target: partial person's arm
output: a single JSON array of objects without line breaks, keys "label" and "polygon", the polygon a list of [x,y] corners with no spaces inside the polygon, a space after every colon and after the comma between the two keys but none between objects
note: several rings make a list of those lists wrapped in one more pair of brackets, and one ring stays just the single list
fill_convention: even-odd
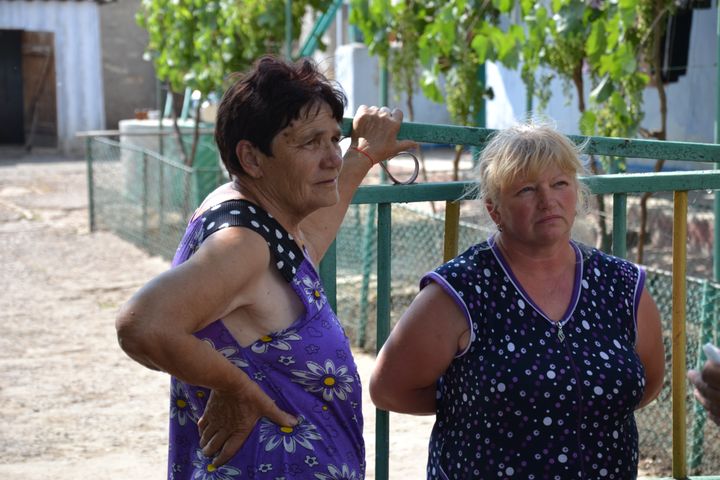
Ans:
[{"label": "partial person's arm", "polygon": [[[395,155],[399,152],[413,148],[417,145],[414,141],[406,140],[400,141],[396,138],[403,119],[403,111],[361,105],[354,116],[350,147],[345,154],[342,168],[338,182],[339,201],[336,205],[318,210],[307,217],[301,224],[303,232],[306,237],[313,260],[317,265],[333,242],[355,192],[372,165],[369,158],[371,158],[377,163]],[[355,148],[362,150],[365,154],[358,152]]]},{"label": "partial person's arm", "polygon": [[469,324],[460,308],[446,292],[436,283],[431,282],[418,294],[392,331],[387,341],[379,352],[370,381],[370,395],[373,402],[378,408],[401,413],[420,414],[434,414],[436,410],[436,381],[445,372],[457,353],[465,348],[469,340]]},{"label": "partial person's arm", "polygon": [[716,363],[712,359],[708,359],[699,373],[697,370],[689,370],[688,377],[694,387],[694,396],[702,405],[708,413],[709,418],[717,425],[720,426],[720,363]]},{"label": "partial person's arm", "polygon": [[271,399],[250,378],[207,343],[196,338],[193,334],[210,323],[243,305],[253,303],[253,279],[268,269],[269,255],[266,243],[260,236],[246,229],[227,229],[212,235],[188,261],[158,276],[143,287],[120,309],[116,321],[118,340],[123,350],[132,358],[146,367],[166,372],[189,384],[207,387],[222,399],[232,399],[233,413],[228,413],[224,426],[220,427],[214,421],[212,430],[204,434],[205,453],[209,456],[221,450],[214,462],[218,464],[226,462],[240,447],[259,418],[264,416],[281,425],[296,425],[295,418],[279,409]]},{"label": "partial person's arm", "polygon": [[638,309],[636,350],[645,370],[645,379],[646,383],[643,396],[637,408],[642,408],[656,398],[662,388],[665,365],[665,357],[660,318],[660,314],[654,301],[646,289],[643,289]]}]

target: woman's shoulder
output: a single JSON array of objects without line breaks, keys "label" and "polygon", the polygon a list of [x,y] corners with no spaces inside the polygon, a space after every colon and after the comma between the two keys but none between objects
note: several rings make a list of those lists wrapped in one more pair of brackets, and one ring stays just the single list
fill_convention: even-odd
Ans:
[{"label": "woman's shoulder", "polygon": [[483,241],[467,248],[467,249],[450,260],[442,264],[436,268],[436,272],[462,269],[462,270],[478,268],[487,264],[494,256],[491,245],[488,241]]},{"label": "woman's shoulder", "polygon": [[228,201],[241,199],[240,193],[235,189],[233,188],[232,183],[227,183],[218,187],[213,191],[207,195],[192,215],[191,222],[203,215],[210,210],[218,205]]},{"label": "woman's shoulder", "polygon": [[602,273],[609,274],[613,272],[617,272],[625,276],[629,275],[635,277],[642,270],[641,266],[629,260],[603,251],[595,247],[577,242],[573,242],[577,249],[581,257],[583,262],[587,267]]},{"label": "woman's shoulder", "polygon": [[261,254],[263,259],[267,258],[267,251],[271,252],[277,268],[286,280],[290,281],[296,273],[305,256],[293,237],[273,216],[258,205],[245,199],[235,198],[223,201],[209,208],[200,218],[203,224],[203,230],[201,244],[207,241],[210,236],[219,237],[214,243],[232,246],[251,255]]}]

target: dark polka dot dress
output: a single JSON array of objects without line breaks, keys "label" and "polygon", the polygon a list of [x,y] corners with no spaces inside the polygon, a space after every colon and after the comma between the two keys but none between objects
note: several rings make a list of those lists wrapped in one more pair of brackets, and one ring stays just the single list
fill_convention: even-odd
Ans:
[{"label": "dark polka dot dress", "polygon": [[638,439],[634,413],[644,391],[644,370],[635,350],[637,308],[646,273],[636,265],[585,246],[573,243],[577,261],[571,303],[559,323],[550,321],[519,284],[491,237],[426,275],[421,282],[421,288],[432,281],[438,283],[458,304],[467,317],[472,332],[468,348],[457,355],[437,384],[437,417],[429,442],[428,479],[488,479],[507,478],[568,480],[573,479],[635,479],[637,475]]},{"label": "dark polka dot dress", "polygon": [[291,428],[277,425],[266,419],[261,419],[237,454],[226,464],[216,468],[200,449],[197,422],[204,410],[210,394],[208,389],[186,384],[173,377],[171,387],[168,478],[177,480],[294,479],[329,480],[337,479],[360,480],[364,477],[364,449],[360,378],[344,331],[329,305],[316,270],[288,232],[270,215],[258,206],[243,200],[232,200],[214,206],[190,224],[173,260],[173,267],[187,260],[211,234],[226,228],[249,228],[263,236],[274,258],[275,266],[304,304],[306,312],[286,329],[265,335],[246,348],[239,344],[219,319],[194,335],[207,342],[256,382],[282,409],[298,417],[300,424]]}]

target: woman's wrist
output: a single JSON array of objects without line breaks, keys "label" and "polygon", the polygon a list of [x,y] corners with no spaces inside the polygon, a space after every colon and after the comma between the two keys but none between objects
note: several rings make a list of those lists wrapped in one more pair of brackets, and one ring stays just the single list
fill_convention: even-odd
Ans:
[{"label": "woman's wrist", "polygon": [[355,152],[356,156],[357,156],[361,157],[369,162],[370,162],[369,169],[373,166],[377,163],[379,163],[373,158],[374,157],[364,150],[356,146],[351,145],[348,150],[354,152]]}]

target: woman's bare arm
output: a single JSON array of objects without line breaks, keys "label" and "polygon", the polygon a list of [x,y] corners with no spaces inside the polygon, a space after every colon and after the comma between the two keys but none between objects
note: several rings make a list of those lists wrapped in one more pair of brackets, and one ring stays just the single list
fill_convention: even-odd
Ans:
[{"label": "woman's bare arm", "polygon": [[119,344],[129,356],[146,367],[166,372],[189,384],[207,387],[213,390],[212,398],[227,399],[213,421],[201,419],[200,424],[205,454],[209,456],[221,451],[214,462],[219,465],[230,459],[243,443],[259,418],[264,416],[281,425],[296,425],[296,419],[282,410],[240,369],[235,366],[209,344],[195,337],[193,333],[244,304],[252,302],[255,292],[252,281],[269,268],[269,254],[266,242],[258,235],[246,229],[227,229],[212,235],[188,261],[158,276],[143,287],[120,309],[116,321]]},{"label": "woman's bare arm", "polygon": [[378,356],[370,381],[370,395],[377,408],[403,413],[420,414],[435,414],[435,404],[436,382],[450,364],[457,353],[466,347],[469,340],[469,324],[461,309],[453,300],[438,284],[433,282],[428,285],[418,294],[393,330]]},{"label": "woman's bare arm", "polygon": [[645,378],[646,382],[644,394],[637,408],[642,408],[656,398],[662,387],[664,375],[665,361],[664,349],[659,311],[654,301],[645,288],[641,295],[638,311],[636,350],[645,370]]}]

